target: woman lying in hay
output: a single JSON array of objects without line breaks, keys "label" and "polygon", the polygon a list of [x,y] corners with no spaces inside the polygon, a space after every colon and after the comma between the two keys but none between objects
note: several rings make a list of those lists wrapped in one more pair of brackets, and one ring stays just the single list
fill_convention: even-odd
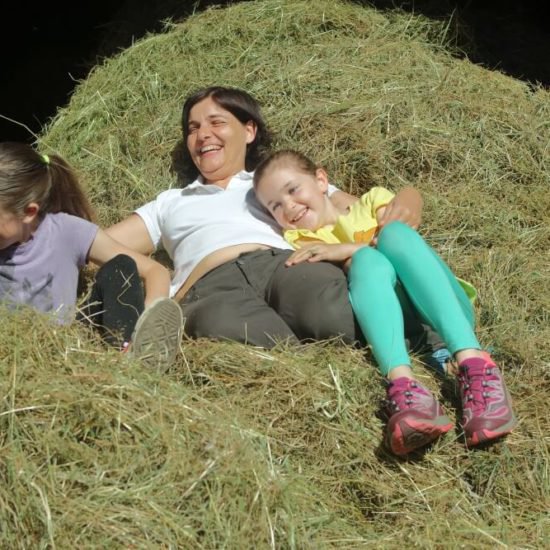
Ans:
[{"label": "woman lying in hay", "polygon": [[[251,173],[259,163],[262,152],[270,144],[270,137],[256,101],[247,93],[238,89],[212,87],[198,91],[187,99],[184,105],[182,122],[187,164],[192,167],[195,181],[183,189],[168,190],[124,220],[108,230],[111,236],[136,251],[149,255],[162,243],[176,266],[171,291],[182,306],[186,320],[186,331],[189,336],[225,338],[267,348],[282,340],[293,342],[342,336],[346,342],[355,342],[361,337],[355,333],[355,322],[347,296],[347,281],[341,269],[331,263],[300,263],[288,269],[285,264],[292,253],[291,246],[282,238],[280,228],[255,200]],[[434,400],[426,400],[423,386],[412,384],[394,386],[391,401],[401,403],[406,410],[406,419],[397,406],[392,409],[392,415],[402,420],[392,426],[400,431],[400,445],[391,445],[395,453],[404,454],[426,444],[445,431],[434,429],[441,414]],[[397,220],[415,228],[419,225],[422,201],[416,190],[407,188],[390,200],[379,222],[381,228]],[[476,418],[468,418],[469,425],[484,426],[467,440],[474,445],[510,431],[495,429],[489,418],[494,413],[491,400],[483,400],[484,407],[467,408]],[[343,212],[356,199],[330,186],[331,201]],[[506,393],[501,376],[496,381],[491,378],[485,392]],[[509,405],[504,419],[498,418],[498,427],[504,422],[512,426],[515,421]],[[469,399],[467,376],[462,377],[463,399]]]},{"label": "woman lying in hay", "polygon": [[[202,89],[186,100],[183,110],[183,134],[187,147],[185,158],[196,180],[183,189],[168,190],[124,220],[109,229],[109,234],[134,250],[150,255],[161,243],[174,262],[175,270],[170,291],[181,304],[186,318],[185,331],[188,336],[229,339],[269,349],[281,341],[297,342],[311,339],[318,340],[340,336],[347,342],[356,342],[359,337],[347,295],[347,281],[340,268],[328,263],[316,266],[303,265],[291,270],[285,268],[285,263],[293,248],[283,239],[280,228],[255,200],[252,185],[252,173],[271,139],[256,100],[242,90],[219,87]],[[420,220],[422,201],[417,190],[407,188],[396,195],[390,219],[400,220],[416,228]],[[354,198],[333,188],[333,200],[345,204]]]}]

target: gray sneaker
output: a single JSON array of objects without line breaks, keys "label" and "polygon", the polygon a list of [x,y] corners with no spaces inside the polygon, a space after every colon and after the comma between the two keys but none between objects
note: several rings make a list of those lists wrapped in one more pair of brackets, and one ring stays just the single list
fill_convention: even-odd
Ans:
[{"label": "gray sneaker", "polygon": [[133,333],[128,352],[129,356],[137,358],[148,367],[155,368],[163,372],[175,361],[181,338],[183,323],[183,313],[178,303],[169,298],[159,298],[144,310],[138,319]]}]

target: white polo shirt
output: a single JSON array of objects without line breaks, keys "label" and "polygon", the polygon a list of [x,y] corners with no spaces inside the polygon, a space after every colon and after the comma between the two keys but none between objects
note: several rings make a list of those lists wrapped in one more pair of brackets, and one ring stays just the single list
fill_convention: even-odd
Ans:
[{"label": "white polo shirt", "polygon": [[253,173],[241,171],[231,179],[226,189],[210,184],[203,184],[199,179],[182,189],[172,189],[160,193],[155,200],[139,208],[135,211],[142,219],[156,248],[162,245],[172,259],[175,269],[170,291],[174,295],[200,261],[213,252],[230,246],[253,243],[276,248],[288,249],[292,248],[283,238],[279,227],[272,217],[257,201],[253,189]]}]

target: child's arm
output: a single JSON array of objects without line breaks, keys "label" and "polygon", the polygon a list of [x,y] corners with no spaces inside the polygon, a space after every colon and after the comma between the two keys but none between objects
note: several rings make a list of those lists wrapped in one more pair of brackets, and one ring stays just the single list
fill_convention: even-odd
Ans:
[{"label": "child's arm", "polygon": [[379,227],[381,223],[381,221],[384,217],[384,215],[387,209],[387,206],[383,206],[379,208],[378,208],[376,212],[376,218],[378,225]]},{"label": "child's arm", "polygon": [[377,225],[375,233],[370,244],[375,247],[377,246],[378,240],[378,234],[381,228],[381,220],[383,219],[388,206],[386,205],[387,206],[382,206],[377,209],[376,212],[376,218],[378,226]]},{"label": "child's arm", "polygon": [[157,298],[169,296],[170,280],[170,274],[166,268],[151,258],[127,248],[112,238],[104,231],[99,229],[90,249],[88,257],[90,261],[100,266],[119,254],[124,254],[134,259],[136,263],[139,274],[144,279],[145,295],[145,304],[146,306]]},{"label": "child's arm", "polygon": [[340,213],[345,214],[349,209],[351,205],[359,200],[358,198],[354,196],[340,190],[338,190],[329,195],[329,199]]}]

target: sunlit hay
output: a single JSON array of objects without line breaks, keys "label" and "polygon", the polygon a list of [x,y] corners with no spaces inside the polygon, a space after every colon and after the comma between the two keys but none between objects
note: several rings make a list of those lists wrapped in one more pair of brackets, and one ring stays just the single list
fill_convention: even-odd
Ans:
[{"label": "sunlit hay", "polygon": [[[195,546],[216,547],[221,540],[234,547],[244,547],[251,541],[323,540],[342,532],[355,533],[353,524],[326,509],[326,495],[310,484],[309,477],[270,452],[272,436],[256,429],[252,418],[224,396],[208,400],[195,385],[149,372],[117,351],[101,351],[82,325],[57,329],[29,310],[17,315],[1,310],[10,327],[2,340],[2,372],[4,404],[0,419],[2,427],[2,455],[0,500],[2,505],[2,540],[6,547],[23,547],[71,540],[71,546],[124,546],[145,544],[178,547]],[[22,346],[23,341],[34,342],[34,346]]]},{"label": "sunlit hay", "polygon": [[[382,13],[361,5],[324,0],[283,2],[273,0],[244,3],[199,14],[143,40],[95,68],[43,133],[41,148],[59,152],[77,166],[105,224],[117,221],[177,181],[170,169],[171,153],[180,139],[179,118],[184,97],[200,86],[219,84],[243,87],[257,97],[281,147],[297,147],[323,164],[340,187],[357,195],[377,183],[396,190],[414,184],[426,200],[422,233],[457,273],[479,289],[478,332],[483,345],[494,349],[512,394],[521,425],[509,438],[485,450],[466,451],[458,429],[409,460],[395,459],[384,448],[383,383],[369,354],[331,342],[295,348],[282,345],[269,352],[231,343],[200,341],[185,343],[176,365],[162,377],[103,347],[84,327],[54,328],[33,315],[8,315],[0,345],[0,362],[3,372],[1,535],[5,547],[58,546],[233,548],[268,547],[310,548],[499,547],[543,548],[550,535],[549,423],[546,404],[550,388],[549,189],[550,93],[453,57],[443,24],[396,11]],[[442,380],[415,360],[418,376],[438,395],[454,421],[460,418],[454,380]]]}]

